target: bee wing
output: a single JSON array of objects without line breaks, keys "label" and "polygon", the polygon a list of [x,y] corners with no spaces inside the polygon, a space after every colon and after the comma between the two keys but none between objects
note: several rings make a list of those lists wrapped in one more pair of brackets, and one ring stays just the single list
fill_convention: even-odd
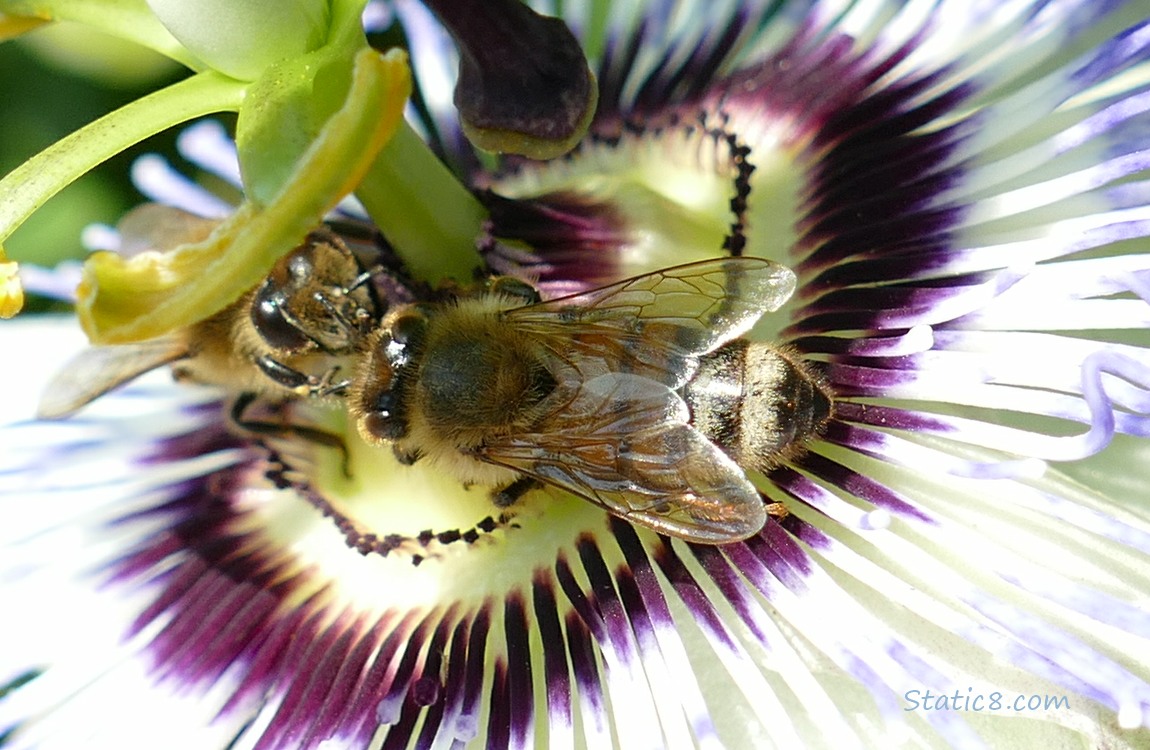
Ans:
[{"label": "bee wing", "polygon": [[793,271],[769,260],[747,257],[725,257],[674,267],[582,293],[508,311],[505,318],[514,326],[538,336],[556,355],[572,363],[587,378],[613,371],[633,372],[677,388],[694,370],[693,358],[747,332],[763,313],[776,310],[792,295],[796,282]]},{"label": "bee wing", "polygon": [[[42,419],[56,419],[68,416],[109,391],[151,370],[187,356],[187,344],[179,337],[169,336],[132,344],[92,347],[80,353],[48,383],[38,406],[38,417]],[[146,250],[167,249],[204,239],[221,222],[201,217],[163,204],[145,203],[129,211],[116,226],[121,236],[120,253],[129,256]]]},{"label": "bee wing", "polygon": [[187,356],[187,347],[178,337],[169,336],[126,345],[96,346],[80,352],[46,386],[38,406],[38,417],[42,419],[56,419],[68,416],[114,388],[160,366]]},{"label": "bee wing", "polygon": [[691,541],[715,544],[740,540],[759,532],[766,520],[765,506],[758,491],[730,458],[688,423],[687,405],[669,388],[632,374],[610,373],[582,383],[571,401],[544,420],[536,432],[505,437],[485,444],[479,455],[489,462],[503,465],[580,496],[629,521]]},{"label": "bee wing", "polygon": [[116,226],[121,238],[120,254],[129,256],[145,250],[164,250],[174,248],[182,244],[198,242],[204,239],[219,225],[221,221],[205,218],[164,204],[146,203],[134,208],[122,217]]}]

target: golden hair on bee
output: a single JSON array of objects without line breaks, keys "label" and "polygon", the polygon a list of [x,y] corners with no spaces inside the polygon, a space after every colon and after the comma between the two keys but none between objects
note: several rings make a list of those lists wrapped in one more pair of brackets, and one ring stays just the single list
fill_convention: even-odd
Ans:
[{"label": "golden hair on bee", "polygon": [[422,457],[449,470],[468,483],[493,484],[512,479],[515,473],[469,455],[489,439],[523,432],[539,420],[542,401],[555,388],[538,343],[530,335],[506,324],[502,312],[523,305],[523,298],[497,293],[485,293],[458,297],[434,307],[415,305],[397,310],[385,318],[360,359],[348,395],[349,411],[368,443],[390,442],[399,456],[408,463]]},{"label": "golden hair on bee", "polygon": [[833,397],[824,379],[791,347],[737,339],[700,358],[699,369],[681,391],[690,409],[692,424],[722,449],[739,465],[747,470],[768,471],[802,454],[810,437],[821,434],[833,412]]}]

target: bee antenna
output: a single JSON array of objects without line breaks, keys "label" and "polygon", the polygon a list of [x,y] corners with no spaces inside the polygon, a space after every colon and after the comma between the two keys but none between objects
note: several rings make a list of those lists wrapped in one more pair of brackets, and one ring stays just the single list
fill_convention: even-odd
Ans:
[{"label": "bee antenna", "polygon": [[[325,310],[338,325],[346,337],[352,339],[366,332],[354,321],[348,318],[330,298],[325,292],[319,291],[313,293],[313,299],[323,306]],[[320,348],[330,352],[320,342],[316,341]],[[365,312],[365,318],[370,317]]]},{"label": "bee antenna", "polygon": [[360,273],[344,290],[347,294],[366,284],[376,276],[385,272],[385,268],[382,264],[378,264]]}]

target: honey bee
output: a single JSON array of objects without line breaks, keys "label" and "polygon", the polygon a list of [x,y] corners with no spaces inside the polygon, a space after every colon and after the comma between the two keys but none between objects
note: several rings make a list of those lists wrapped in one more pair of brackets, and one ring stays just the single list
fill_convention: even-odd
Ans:
[{"label": "honey bee", "polygon": [[734,257],[679,266],[544,303],[527,284],[501,278],[481,292],[431,304],[403,306],[388,313],[365,343],[348,391],[348,408],[365,442],[391,447],[404,464],[424,460],[455,474],[463,483],[492,486],[495,504],[506,507],[531,488],[547,484],[570,492],[627,520],[692,542],[721,543],[743,539],[760,531],[767,517],[764,501],[745,471],[767,470],[801,452],[806,441],[819,434],[832,414],[833,396],[825,382],[792,350],[739,338],[765,313],[779,308],[794,292],[795,275],[786,267],[763,259]]},{"label": "honey bee", "polygon": [[[113,388],[164,364],[171,364],[177,379],[222,386],[237,394],[232,421],[255,432],[292,432],[346,450],[341,438],[299,425],[273,426],[243,421],[243,410],[260,395],[284,400],[341,397],[362,438],[371,445],[390,447],[404,464],[422,460],[453,473],[462,483],[492,486],[495,505],[507,507],[532,488],[547,484],[573,493],[624,519],[695,543],[725,543],[755,535],[766,522],[767,510],[747,471],[766,471],[801,453],[808,441],[822,432],[833,411],[833,394],[814,369],[793,350],[741,338],[764,313],[776,310],[794,293],[795,274],[779,264],[756,258],[724,258],[675,267],[545,303],[528,284],[503,276],[477,291],[447,293],[437,301],[401,305],[385,314],[371,281],[375,273],[334,233],[322,227],[276,264],[265,280],[221,312],[174,334],[131,345],[94,347],[82,353],[46,390],[39,413],[47,418],[67,416]],[[150,206],[128,217],[123,232],[149,249],[203,239],[216,224],[169,208]],[[341,362],[355,367],[349,380],[334,379]]]},{"label": "honey bee", "polygon": [[[379,320],[379,304],[369,280],[371,275],[337,234],[322,227],[310,233],[304,242],[277,262],[266,279],[220,312],[174,333],[138,343],[90,347],[78,355],[46,388],[38,408],[40,418],[64,418],[112,389],[165,364],[172,364],[175,379],[225,387],[241,394],[233,406],[234,421],[241,422],[244,409],[259,395],[283,398],[322,396],[339,390],[343,384],[333,382],[336,358],[353,353]],[[218,223],[158,204],[146,204],[128,214],[119,226],[129,251],[173,247],[182,243],[203,240]]]}]

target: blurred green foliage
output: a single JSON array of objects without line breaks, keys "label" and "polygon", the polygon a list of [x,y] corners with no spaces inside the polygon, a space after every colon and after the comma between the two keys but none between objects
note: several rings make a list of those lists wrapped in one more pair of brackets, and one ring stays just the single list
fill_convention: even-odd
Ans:
[{"label": "blurred green foliage", "polygon": [[[6,174],[32,155],[87,123],[147,93],[185,76],[184,70],[172,62],[143,48],[69,24],[49,25],[0,46],[0,99],[3,115],[0,119],[0,174]],[[141,154],[152,151],[172,155],[176,132],[162,134],[119,155],[59,193],[17,230],[5,244],[9,258],[22,262],[51,266],[62,260],[84,257],[79,235],[84,227],[94,222],[114,224],[124,212],[142,200],[129,181],[130,163]]]}]

